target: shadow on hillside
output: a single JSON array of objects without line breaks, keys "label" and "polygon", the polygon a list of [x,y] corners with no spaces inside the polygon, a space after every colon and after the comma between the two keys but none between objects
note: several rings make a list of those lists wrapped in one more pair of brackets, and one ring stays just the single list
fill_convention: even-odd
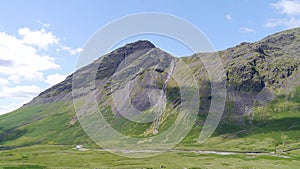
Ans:
[{"label": "shadow on hillside", "polygon": [[1,133],[0,138],[0,143],[12,141],[17,139],[21,137],[27,133],[27,129],[12,129],[7,131],[6,131],[3,133]]},{"label": "shadow on hillside", "polygon": [[250,136],[256,134],[267,134],[271,132],[283,132],[296,131],[300,131],[300,118],[298,117],[285,117],[287,118],[275,119],[254,120],[253,119],[253,124],[249,125],[244,125],[244,126],[232,123],[220,123],[214,134],[214,136],[219,136],[225,134],[234,134],[239,137],[245,137]]}]

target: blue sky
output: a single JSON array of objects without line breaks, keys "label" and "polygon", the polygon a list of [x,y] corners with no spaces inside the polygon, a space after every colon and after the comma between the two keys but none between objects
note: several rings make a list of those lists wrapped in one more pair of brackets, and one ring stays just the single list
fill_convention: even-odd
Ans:
[{"label": "blue sky", "polygon": [[[80,52],[87,40],[99,29],[112,21],[124,16],[142,12],[161,12],[171,14],[182,18],[190,22],[199,28],[208,38],[217,50],[225,49],[236,45],[244,41],[253,42],[273,33],[287,29],[300,26],[300,1],[294,0],[228,0],[224,1],[214,0],[196,0],[192,1],[176,0],[110,0],[104,1],[62,0],[41,1],[31,0],[21,1],[11,0],[1,2],[0,11],[0,114],[8,112],[17,108],[23,104],[28,102],[40,92],[65,78],[65,76],[73,72]],[[190,55],[191,52],[170,39],[148,36],[129,39],[130,40],[139,38],[152,40],[156,46],[177,56]]]}]

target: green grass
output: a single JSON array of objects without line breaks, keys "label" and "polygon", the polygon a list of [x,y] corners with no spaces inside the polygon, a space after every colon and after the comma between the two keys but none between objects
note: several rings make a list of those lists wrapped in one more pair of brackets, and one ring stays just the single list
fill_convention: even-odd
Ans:
[{"label": "green grass", "polygon": [[82,129],[78,121],[73,124],[70,123],[71,119],[73,119],[75,114],[73,109],[72,104],[68,103],[58,102],[53,104],[43,104],[32,106],[28,106],[17,110],[11,113],[1,116],[0,121],[0,144],[8,146],[20,146],[36,144],[43,144],[47,143],[56,144],[65,144],[84,143],[91,142],[85,134]]},{"label": "green grass", "polygon": [[100,169],[108,168],[150,168],[157,169],[161,166],[172,169],[195,168],[274,168],[272,167],[281,168],[285,168],[287,164],[290,169],[298,168],[300,164],[300,161],[296,158],[287,159],[264,155],[223,155],[203,154],[199,154],[187,152],[169,152],[153,157],[139,159],[127,158],[119,156],[100,150],[95,149],[86,151],[81,151],[73,150],[71,146],[57,146],[42,145],[38,146],[34,146],[14,149],[10,150],[0,151],[0,168],[51,168],[83,168],[87,169],[92,168],[102,168]]},{"label": "green grass", "polygon": [[2,168],[4,169],[42,169],[47,168],[45,166],[35,165],[21,165],[17,166],[8,166]]}]

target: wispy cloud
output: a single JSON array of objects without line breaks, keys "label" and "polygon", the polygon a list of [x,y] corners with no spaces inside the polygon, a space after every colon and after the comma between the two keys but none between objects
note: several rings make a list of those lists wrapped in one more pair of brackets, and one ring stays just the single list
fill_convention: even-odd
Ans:
[{"label": "wispy cloud", "polygon": [[6,113],[10,112],[16,109],[26,103],[43,90],[39,87],[35,85],[28,85],[30,86],[23,85],[20,86],[8,87],[4,87],[0,88],[0,102],[1,100],[0,109],[0,115]]},{"label": "wispy cloud", "polygon": [[10,84],[8,80],[4,78],[1,78],[0,76],[0,87],[3,86],[9,85]]},{"label": "wispy cloud", "polygon": [[38,25],[40,25],[44,28],[49,28],[50,26],[50,24],[48,23],[44,23],[38,19],[36,21]]},{"label": "wispy cloud", "polygon": [[45,82],[51,85],[54,85],[64,80],[67,76],[68,75],[61,75],[57,73],[51,75],[50,76],[49,74],[45,80]]},{"label": "wispy cloud", "polygon": [[225,16],[226,20],[231,21],[232,20],[232,16],[230,14],[226,14]]},{"label": "wispy cloud", "polygon": [[272,6],[281,13],[284,14],[292,16],[293,15],[299,15],[300,13],[300,1],[294,0],[280,0],[275,3],[271,4],[271,6]]},{"label": "wispy cloud", "polygon": [[74,49],[68,46],[64,45],[59,48],[57,48],[57,52],[66,51],[71,55],[75,55],[79,53],[84,49],[80,48],[76,48]]},{"label": "wispy cloud", "polygon": [[255,33],[256,31],[257,30],[244,26],[242,27],[240,27],[240,29],[242,32],[249,33]]},{"label": "wispy cloud", "polygon": [[281,15],[277,18],[272,18],[267,20],[265,24],[265,27],[267,27],[271,28],[279,26],[283,26],[287,28],[291,28],[298,27],[300,26],[300,1],[298,0],[280,0],[275,3],[269,4]]},{"label": "wispy cloud", "polygon": [[3,114],[10,112],[20,107],[24,104],[28,102],[26,101],[20,101],[22,102],[14,103],[4,104],[0,104],[0,115]]},{"label": "wispy cloud", "polygon": [[291,18],[274,19],[269,19],[265,24],[265,26],[271,28],[279,26],[283,26],[287,28],[292,28],[299,27],[300,25],[300,18],[291,17]]},{"label": "wispy cloud", "polygon": [[31,98],[31,97],[36,95],[43,90],[39,87],[35,85],[31,85],[33,86],[24,86],[6,87],[2,88],[2,90],[0,92],[0,98],[8,98],[6,97],[17,99]]}]

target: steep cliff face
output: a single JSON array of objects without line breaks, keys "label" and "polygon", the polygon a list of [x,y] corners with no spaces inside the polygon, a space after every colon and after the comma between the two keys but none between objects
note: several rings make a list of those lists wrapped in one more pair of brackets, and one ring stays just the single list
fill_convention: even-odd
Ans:
[{"label": "steep cliff face", "polygon": [[[95,92],[99,107],[107,110],[105,116],[107,121],[111,123],[114,128],[130,135],[145,136],[153,134],[158,122],[163,130],[172,124],[176,115],[176,111],[180,105],[180,93],[178,85],[172,77],[173,70],[180,58],[176,58],[156,47],[148,41],[137,41],[115,50],[108,54],[101,57],[90,64],[78,70],[60,83],[46,90],[20,109],[0,117],[0,143],[12,145],[42,143],[79,143],[88,139],[81,128],[74,110],[72,101],[74,97],[84,99],[89,92]],[[210,80],[204,67],[201,62],[201,57],[208,55],[212,57],[218,56],[222,58],[227,78],[227,103],[223,120],[235,121],[244,125],[244,118],[252,113],[254,107],[266,105],[278,95],[291,93],[300,83],[300,73],[299,69],[300,53],[300,29],[293,29],[269,36],[257,42],[251,43],[242,43],[238,46],[214,53],[197,54],[182,59],[190,68],[199,85],[200,97],[199,119],[195,126],[200,126],[204,123],[202,118],[208,111],[211,99],[210,90]],[[160,120],[143,124],[135,124],[123,118],[124,112],[119,112],[119,108],[113,102],[112,97],[123,103],[130,103],[133,107],[124,104],[122,108],[128,116],[135,116],[142,112],[142,116],[148,113],[151,107],[156,104],[162,93],[166,94],[166,105],[167,109]],[[124,88],[129,90],[128,97],[116,97],[116,93]],[[75,88],[75,94],[71,92]]]}]

